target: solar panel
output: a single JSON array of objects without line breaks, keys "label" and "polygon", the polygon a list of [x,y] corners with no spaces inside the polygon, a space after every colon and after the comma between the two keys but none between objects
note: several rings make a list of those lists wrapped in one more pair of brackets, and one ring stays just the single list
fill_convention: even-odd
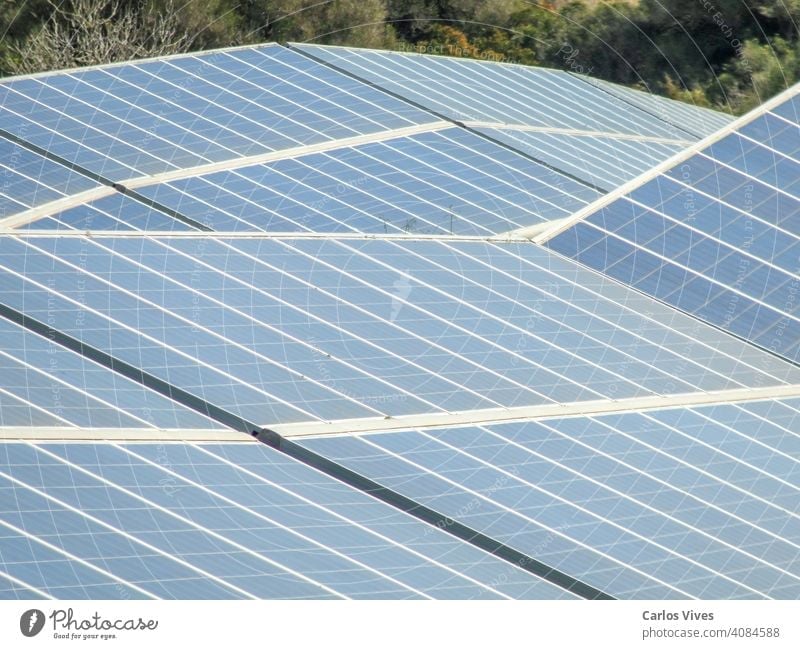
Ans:
[{"label": "solar panel", "polygon": [[655,93],[641,91],[582,74],[581,79],[624,101],[640,108],[644,111],[655,116],[685,132],[690,133],[698,137],[706,137],[730,124],[735,119],[731,115],[692,104],[667,99]]},{"label": "solar panel", "polygon": [[0,113],[4,121],[4,129],[67,160],[114,181],[245,156],[433,121],[428,113],[371,88],[276,44],[226,51],[8,80],[0,85]]},{"label": "solar panel", "polygon": [[437,113],[462,122],[492,122],[496,124],[543,126],[682,139],[686,134],[655,116],[623,102],[579,77],[563,71],[442,56],[421,56],[407,53],[302,44],[293,44],[294,48],[408,99]]},{"label": "solar panel", "polygon": [[548,245],[552,248],[790,360],[797,360],[800,343],[800,321],[797,317],[798,269],[800,195],[795,188],[800,164],[794,156],[800,147],[796,134],[797,122],[787,121],[796,88],[766,108],[741,119],[735,132],[724,133],[696,151],[690,149],[683,159],[651,178],[644,178],[612,200],[591,208],[571,227],[551,238]]},{"label": "solar panel", "polygon": [[271,238],[137,237],[31,236],[1,240],[5,305],[212,403],[262,425],[482,409],[711,390],[797,381],[799,370],[763,352],[738,346],[734,340],[529,244],[491,244],[483,242],[396,241]]},{"label": "solar panel", "polygon": [[[730,128],[730,117],[563,72],[457,59],[319,46],[272,44],[0,81],[4,183],[0,202],[0,598],[486,598],[798,598],[800,533],[797,523],[800,328],[796,318],[798,155],[794,91]],[[726,131],[697,144],[718,126]]]},{"label": "solar panel", "polygon": [[598,197],[600,193],[551,168],[532,161],[462,129],[450,128],[406,137],[290,157],[263,164],[246,164],[246,159],[219,171],[197,175],[193,173],[167,182],[136,182],[137,199],[108,190],[107,195],[55,213],[45,222],[39,209],[29,224],[20,216],[20,225],[33,229],[144,229],[162,231],[191,227],[168,215],[173,212],[215,230],[230,231],[402,232],[424,234],[447,233],[472,235],[491,234],[564,217]]},{"label": "solar panel", "polygon": [[151,230],[164,232],[182,230],[192,230],[197,228],[162,211],[126,195],[114,192],[107,196],[60,211],[52,212],[50,217],[38,218],[16,228],[22,230],[57,230],[66,229],[112,231]]},{"label": "solar panel", "polygon": [[[89,428],[102,428],[219,429],[219,425],[203,416],[63,347],[52,340],[35,334],[4,318],[0,318],[0,337],[3,343],[0,353],[0,398],[0,427],[37,426],[75,426]],[[78,327],[83,323],[81,311],[74,313]],[[56,305],[51,303],[50,312],[52,317]],[[10,287],[3,281],[4,294]]]},{"label": "solar panel", "polygon": [[[246,166],[137,188],[141,194],[217,231],[239,231],[244,230],[338,232],[492,234],[529,224],[562,218],[601,195],[570,178],[456,127],[432,132],[293,157],[264,164]],[[148,229],[160,229],[148,223]]]},{"label": "solar panel", "polygon": [[578,136],[566,133],[556,133],[510,128],[481,129],[479,131],[520,151],[557,168],[601,190],[609,191],[638,176],[664,160],[681,151],[687,145],[672,141],[659,139],[646,139],[603,136]]},{"label": "solar panel", "polygon": [[80,193],[98,187],[98,183],[65,168],[37,153],[31,151],[8,139],[0,137],[0,172],[3,180],[0,189],[0,221],[43,204],[61,200],[66,196]]},{"label": "solar panel", "polygon": [[[97,598],[360,598],[568,598],[570,594],[308,468],[258,443],[210,444],[37,444],[1,443],[0,448],[0,489],[4,492],[0,530],[0,570],[11,579],[55,597],[74,599]],[[46,560],[49,570],[38,569]]]},{"label": "solar panel", "polygon": [[[627,598],[796,598],[800,590],[797,567],[800,532],[794,512],[797,500],[799,400],[791,400],[672,409],[442,429],[300,439],[301,444],[480,531],[485,532],[612,595]],[[790,426],[785,427],[758,414],[764,408],[784,409]]]}]

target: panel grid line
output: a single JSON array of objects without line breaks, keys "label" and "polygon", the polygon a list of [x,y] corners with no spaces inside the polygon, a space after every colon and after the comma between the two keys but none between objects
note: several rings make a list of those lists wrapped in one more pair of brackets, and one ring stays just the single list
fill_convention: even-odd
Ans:
[{"label": "panel grid line", "polygon": [[41,453],[69,467],[133,498],[149,507],[159,511],[216,539],[224,544],[282,571],[292,575],[300,580],[305,582],[339,598],[346,599],[350,598],[331,587],[324,584],[263,554],[257,552],[238,542],[195,522],[190,519],[144,497],[62,457],[42,447],[34,447]]},{"label": "panel grid line", "polygon": [[[677,551],[653,539],[648,538],[613,520],[596,513],[589,508],[585,507],[522,478],[467,451],[422,431],[417,431],[426,438],[449,449],[455,453],[466,456],[487,467],[553,498],[605,523],[635,536],[674,556],[684,559],[701,568],[766,598],[766,594],[727,576],[699,561]],[[503,438],[507,442],[568,472],[592,483],[598,490],[593,496],[597,496],[601,490],[607,490],[626,500],[632,502],[677,524],[749,557],[792,577],[798,576],[718,538],[665,512],[638,500],[614,488],[557,461]],[[742,519],[741,520],[757,529],[762,529]],[[478,426],[480,430],[492,433],[482,426]]]},{"label": "panel grid line", "polygon": [[[130,541],[183,566],[202,576],[219,584],[225,588],[237,593],[248,599],[258,599],[257,596],[241,588],[186,560],[168,552],[122,529],[116,527],[80,508],[75,507],[64,501],[40,489],[0,470],[0,475],[12,482],[63,508],[76,514],[107,530],[124,537]],[[36,445],[37,450],[40,445]]]},{"label": "panel grid line", "polygon": [[[437,473],[436,477],[449,485],[467,493],[471,496],[480,500],[490,502],[509,514],[522,519],[570,542],[589,551],[605,558],[622,567],[633,571],[648,579],[653,581],[690,599],[697,599],[685,591],[624,562],[581,541],[573,538],[561,530],[551,527],[509,507],[497,501],[443,475]],[[392,452],[373,442],[369,436],[359,436],[359,440],[372,447],[414,468],[417,475],[423,475],[429,472],[425,467],[396,453]]]}]

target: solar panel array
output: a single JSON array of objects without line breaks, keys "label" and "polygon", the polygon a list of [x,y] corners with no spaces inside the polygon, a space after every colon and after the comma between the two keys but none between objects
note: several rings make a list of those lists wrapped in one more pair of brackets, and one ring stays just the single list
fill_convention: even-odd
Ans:
[{"label": "solar panel array", "polygon": [[762,108],[746,116],[734,129],[725,129],[703,146],[691,148],[676,162],[607,198],[602,204],[588,209],[572,226],[548,239],[550,248],[575,259],[791,361],[800,360],[800,319],[797,312],[800,293],[800,195],[796,186],[800,177],[800,137],[798,133],[797,90],[796,86]]},{"label": "solar panel array", "polygon": [[[758,156],[756,131],[735,136],[751,158],[700,137],[731,127],[729,117],[564,72],[442,57],[302,45],[266,45],[0,81],[4,181],[0,197],[0,598],[796,598],[800,593],[800,540],[797,530],[800,381],[790,323],[780,353],[734,327],[649,288],[640,266],[625,278],[609,260],[623,235],[577,218],[610,205],[643,172],[691,150],[692,178],[664,178],[655,192],[636,197],[633,231],[646,226],[645,208],[667,213],[667,182],[725,203],[727,194],[712,192],[716,173],[755,173],[752,221],[777,205],[776,233],[792,232],[791,132],[780,135],[780,166]],[[791,273],[788,239],[785,262],[759,247],[760,264]],[[730,263],[716,247],[704,250],[708,269]],[[797,119],[774,107],[770,130]],[[753,260],[756,243],[726,242]]]},{"label": "solar panel array", "polygon": [[800,523],[797,516],[800,443],[797,434],[800,399],[767,403],[722,405],[444,429],[407,431],[357,436],[322,437],[300,442],[383,484],[513,546],[615,597],[645,599],[692,598],[719,599],[758,598],[796,599],[800,593]]},{"label": "solar panel array", "polygon": [[[173,598],[330,598],[569,598],[571,594],[552,585],[338,482],[261,444],[0,444],[0,479],[4,505],[0,533],[4,567],[25,597],[40,591],[64,599]],[[491,580],[499,573],[508,578],[492,587]]]},{"label": "solar panel array", "polygon": [[[760,350],[741,346],[722,333],[548,253],[525,244],[496,245],[479,242],[404,241],[276,238],[264,239],[30,236],[8,238],[0,242],[0,265],[6,306],[119,360],[140,368],[203,399],[260,425],[473,410],[799,383],[800,370]],[[24,376],[12,390],[24,397],[27,385]]]}]

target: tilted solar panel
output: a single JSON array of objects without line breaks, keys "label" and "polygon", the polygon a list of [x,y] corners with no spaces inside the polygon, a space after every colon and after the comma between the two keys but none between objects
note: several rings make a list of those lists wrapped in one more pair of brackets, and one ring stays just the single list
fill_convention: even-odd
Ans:
[{"label": "tilted solar panel", "polygon": [[260,598],[489,598],[569,598],[571,594],[282,455],[257,442],[225,444],[42,444],[0,443],[0,572],[14,584],[14,595],[28,597],[31,592],[64,599],[179,598],[201,599]]},{"label": "tilted solar panel", "polygon": [[435,121],[430,114],[351,79],[286,48],[276,45],[225,51],[8,80],[0,84],[0,110],[4,129],[65,159],[113,181],[342,138]]},{"label": "tilted solar panel", "polygon": [[355,76],[366,80],[449,118],[463,122],[489,122],[497,124],[539,126],[683,139],[691,135],[655,115],[634,106],[568,72],[548,69],[443,56],[423,56],[407,53],[302,44],[293,44],[293,48],[311,55]]},{"label": "tilted solar panel", "polygon": [[99,187],[98,183],[67,168],[4,137],[0,137],[0,176],[2,180],[0,187],[0,221],[19,213],[49,203],[61,200],[68,196],[85,192]]},{"label": "tilted solar panel", "polygon": [[[0,316],[0,377],[0,400],[0,427],[57,426],[92,428],[219,429],[220,425],[190,409],[69,350],[50,339],[31,332]],[[43,322],[53,325],[56,305],[52,302]],[[75,315],[78,326],[84,321],[79,310]],[[9,286],[2,282],[4,296]]]},{"label": "tilted solar panel", "polygon": [[[502,541],[616,597],[647,599],[678,598],[796,598],[800,592],[800,526],[795,515],[800,481],[797,428],[800,421],[800,401],[795,399],[660,410],[454,428],[298,439],[301,444],[486,534]],[[765,411],[782,411],[781,421],[763,416]]]},{"label": "tilted solar panel", "polygon": [[725,113],[704,108],[695,104],[688,104],[681,101],[674,101],[653,93],[637,90],[586,75],[581,75],[581,79],[625,101],[662,120],[698,137],[703,137],[711,135],[718,130],[723,128],[733,121],[733,117]]},{"label": "tilted solar panel", "polygon": [[660,139],[615,137],[608,135],[576,135],[563,132],[547,132],[512,128],[477,129],[480,131],[566,173],[604,191],[610,191],[645,172],[662,161],[681,151],[689,143]]},{"label": "tilted solar panel", "polygon": [[722,132],[697,150],[689,150],[680,160],[606,199],[580,212],[574,224],[549,238],[549,247],[788,359],[797,361],[800,350],[800,321],[797,306],[800,295],[800,194],[796,188],[800,172],[800,139],[794,105],[798,86],[737,122],[735,130]]},{"label": "tilted solar panel", "polygon": [[[456,127],[292,157],[262,164],[243,166],[136,188],[142,195],[218,231],[265,230],[279,232],[353,232],[480,235],[503,232],[526,224],[541,223],[565,217],[601,195],[567,176]],[[159,229],[156,224],[147,223],[147,229]]]},{"label": "tilted solar panel", "polygon": [[353,239],[231,238],[194,235],[189,237],[31,236],[0,239],[4,305],[199,397],[260,425],[486,409],[783,384],[800,380],[800,370],[764,352],[738,344],[736,340],[531,244]]}]

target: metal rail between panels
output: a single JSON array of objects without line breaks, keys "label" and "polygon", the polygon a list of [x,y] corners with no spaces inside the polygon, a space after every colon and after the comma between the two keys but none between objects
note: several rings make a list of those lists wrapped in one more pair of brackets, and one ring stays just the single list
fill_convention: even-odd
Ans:
[{"label": "metal rail between panels", "polygon": [[[663,396],[591,401],[515,408],[477,410],[454,413],[439,413],[407,416],[355,418],[328,422],[312,421],[287,424],[268,424],[261,426],[288,439],[334,435],[344,435],[414,429],[423,430],[470,425],[489,425],[506,422],[529,422],[566,417],[579,417],[608,414],[642,413],[704,405],[724,405],[800,397],[800,384],[759,388],[747,388]],[[14,427],[0,427],[0,440],[52,440],[77,442],[82,441],[246,442],[252,439],[241,432],[224,429],[180,429],[49,427]]]},{"label": "metal rail between panels", "polygon": [[116,239],[123,238],[168,238],[216,240],[223,239],[331,239],[354,240],[407,241],[485,242],[502,243],[530,243],[530,239],[523,237],[512,238],[505,235],[491,235],[483,236],[477,235],[394,233],[330,232],[313,232],[309,231],[291,232],[272,232],[260,230],[250,231],[191,231],[118,230],[20,230],[0,228],[0,236],[23,238],[39,238],[43,237],[62,238]]},{"label": "metal rail between panels", "polygon": [[594,213],[667,171],[713,144],[736,131],[796,95],[800,94],[800,83],[780,93],[753,110],[737,119],[718,131],[695,143],[636,178],[622,185],[575,212],[572,216],[557,223],[543,232],[539,227],[523,228],[508,233],[513,236],[522,236],[532,239],[535,243],[543,244]]},{"label": "metal rail between panels", "polygon": [[781,398],[800,397],[800,384],[759,388],[747,388],[673,395],[564,403],[502,409],[492,409],[453,413],[436,413],[412,416],[398,416],[390,418],[364,418],[327,422],[315,422],[268,425],[269,428],[289,438],[344,434],[353,434],[394,430],[436,428],[471,424],[486,424],[509,421],[532,421],[561,417],[636,412],[701,405],[740,403]]}]

